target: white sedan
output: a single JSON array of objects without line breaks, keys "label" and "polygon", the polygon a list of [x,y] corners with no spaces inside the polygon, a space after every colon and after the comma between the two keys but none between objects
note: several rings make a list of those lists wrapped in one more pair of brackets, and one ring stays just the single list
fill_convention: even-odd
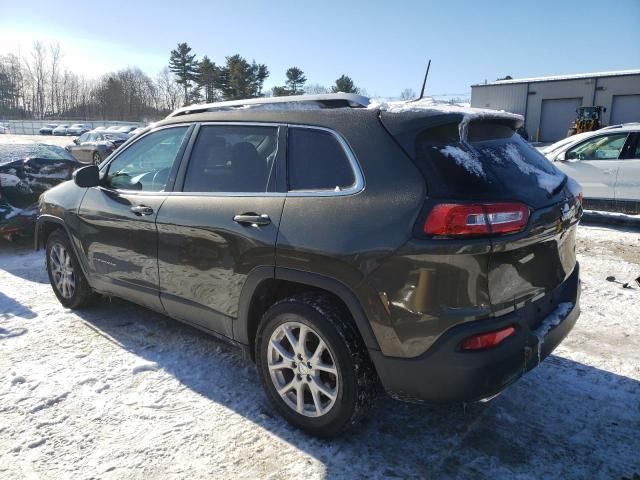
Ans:
[{"label": "white sedan", "polygon": [[581,184],[589,207],[608,209],[620,209],[628,213],[640,213],[640,124],[625,124],[610,127],[569,137],[539,150],[550,160],[553,161],[558,168]]}]

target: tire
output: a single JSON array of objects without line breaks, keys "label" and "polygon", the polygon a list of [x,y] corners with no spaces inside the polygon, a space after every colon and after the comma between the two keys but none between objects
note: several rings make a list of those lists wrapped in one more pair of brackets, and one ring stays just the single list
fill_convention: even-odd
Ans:
[{"label": "tire", "polygon": [[95,151],[92,156],[93,165],[98,165],[102,162],[102,158],[99,152],[97,151]]},{"label": "tire", "polygon": [[[375,402],[378,389],[378,379],[363,342],[355,328],[350,321],[349,314],[342,305],[320,294],[314,293],[304,293],[281,300],[268,309],[261,320],[256,339],[256,363],[267,395],[281,415],[291,424],[314,436],[329,438],[338,436],[361,421]],[[294,347],[288,339],[291,334],[296,342],[304,329],[306,348]],[[303,405],[300,409],[300,395]]]},{"label": "tire", "polygon": [[46,247],[46,266],[51,286],[57,298],[65,308],[76,309],[88,306],[95,301],[97,295],[90,287],[83,273],[66,234],[58,228],[49,235]]}]

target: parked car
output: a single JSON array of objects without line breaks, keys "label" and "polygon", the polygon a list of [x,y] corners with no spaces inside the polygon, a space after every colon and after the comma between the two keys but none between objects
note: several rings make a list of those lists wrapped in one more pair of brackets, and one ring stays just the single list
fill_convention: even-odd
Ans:
[{"label": "parked car", "polygon": [[122,133],[127,134],[137,129],[138,127],[134,125],[129,125],[125,126],[119,127],[117,131]]},{"label": "parked car", "polygon": [[0,235],[9,235],[32,229],[36,218],[39,195],[53,186],[70,179],[73,171],[81,165],[65,150],[57,146],[37,143],[27,144],[0,144]]},{"label": "parked car", "polygon": [[8,126],[6,125],[0,125],[0,134],[9,134],[10,132],[10,130]]},{"label": "parked car", "polygon": [[360,95],[328,94],[228,102],[183,108],[126,144],[99,166],[79,168],[73,180],[46,192],[41,199],[36,244],[46,246],[46,264],[53,291],[64,307],[79,308],[89,304],[98,293],[121,297],[186,322],[242,347],[255,362],[267,395],[285,419],[312,434],[331,438],[357,422],[374,402],[379,383],[396,399],[442,403],[476,401],[494,396],[547,357],[571,330],[579,314],[579,271],[575,250],[576,228],[582,212],[579,187],[515,133],[523,118],[509,114],[430,104],[371,105]]},{"label": "parked car", "polygon": [[99,131],[103,131],[107,129],[107,127],[105,126],[99,126],[95,128],[92,130],[97,132]]},{"label": "parked car", "polygon": [[86,132],[90,131],[91,129],[88,125],[84,124],[74,124],[68,128],[67,131],[67,135],[78,136],[83,134]]},{"label": "parked car", "polygon": [[39,129],[39,133],[42,135],[52,135],[53,130],[59,125],[53,123],[49,123]]},{"label": "parked car", "polygon": [[640,124],[634,123],[608,127],[595,131],[569,137],[542,149],[541,152],[561,170],[579,182],[584,187],[585,208],[617,211],[634,214],[640,213]]},{"label": "parked car", "polygon": [[119,131],[122,126],[118,125],[114,125],[106,128],[106,131],[114,132],[115,131]]},{"label": "parked car", "polygon": [[147,129],[149,127],[138,127],[128,133],[128,137],[132,137],[139,134]]},{"label": "parked car", "polygon": [[82,162],[89,162],[98,165],[129,138],[127,135],[117,132],[99,132],[91,131],[85,133],[76,139],[73,144],[65,147],[76,159]]},{"label": "parked car", "polygon": [[61,124],[52,130],[52,135],[60,136],[64,136],[67,135],[67,131],[69,127],[69,125],[65,124]]}]

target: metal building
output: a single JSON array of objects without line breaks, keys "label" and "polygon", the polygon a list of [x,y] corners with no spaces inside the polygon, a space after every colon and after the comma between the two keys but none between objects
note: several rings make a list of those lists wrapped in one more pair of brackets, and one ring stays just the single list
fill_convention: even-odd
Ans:
[{"label": "metal building", "polygon": [[602,106],[606,108],[602,118],[602,125],[611,125],[629,122],[640,122],[640,69],[623,71],[505,80],[482,84],[472,85],[471,107],[495,109],[517,113],[525,116],[525,126],[532,141],[552,142],[565,137],[569,128],[576,116],[576,108],[580,106]]}]

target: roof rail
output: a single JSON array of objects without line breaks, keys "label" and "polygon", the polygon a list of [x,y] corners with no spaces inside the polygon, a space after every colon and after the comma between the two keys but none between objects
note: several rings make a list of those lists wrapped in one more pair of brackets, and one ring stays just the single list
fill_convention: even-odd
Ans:
[{"label": "roof rail", "polygon": [[232,110],[242,108],[249,108],[270,105],[276,105],[284,109],[296,109],[296,106],[304,105],[313,108],[366,108],[370,102],[370,98],[356,94],[338,92],[338,93],[273,97],[264,97],[248,99],[228,101],[186,106],[178,109],[169,114],[166,118],[170,118],[183,115],[219,110]]}]

